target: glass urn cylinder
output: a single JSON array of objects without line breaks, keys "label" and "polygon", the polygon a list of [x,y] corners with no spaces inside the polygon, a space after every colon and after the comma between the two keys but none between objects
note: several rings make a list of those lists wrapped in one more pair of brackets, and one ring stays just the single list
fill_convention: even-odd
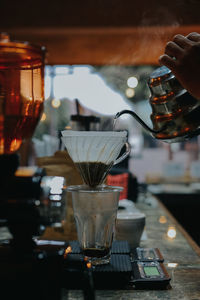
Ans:
[{"label": "glass urn cylinder", "polygon": [[23,140],[26,139],[31,138],[34,131],[43,111],[44,93],[44,70],[45,48],[33,45],[26,42],[11,41],[8,35],[4,33],[0,35],[0,154],[11,154],[16,152],[20,147]]}]

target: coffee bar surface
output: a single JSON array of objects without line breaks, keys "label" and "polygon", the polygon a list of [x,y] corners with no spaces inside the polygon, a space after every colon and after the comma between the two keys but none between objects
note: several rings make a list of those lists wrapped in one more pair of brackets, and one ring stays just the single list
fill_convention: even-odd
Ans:
[{"label": "coffee bar surface", "polygon": [[[154,300],[159,299],[175,300],[179,299],[184,300],[200,300],[200,249],[197,245],[160,202],[156,197],[148,193],[148,195],[140,195],[137,203],[136,204],[137,208],[146,215],[146,225],[144,234],[139,247],[150,248],[158,248],[162,254],[164,259],[164,265],[171,279],[169,288],[163,289],[129,289],[123,288],[114,289],[110,288],[104,289],[95,289],[95,300],[108,299],[120,300],[124,299],[145,300],[150,299]],[[82,290],[67,290],[63,287],[62,292],[62,300],[79,300],[84,299],[83,292]],[[8,231],[3,226],[0,230],[0,240],[9,238]],[[114,280],[111,275],[110,282]]]},{"label": "coffee bar surface", "polygon": [[[146,214],[145,238],[142,239],[140,247],[149,248],[158,248],[161,252],[164,258],[164,265],[171,279],[169,288],[161,290],[153,289],[138,290],[134,289],[129,290],[123,289],[105,289],[96,289],[95,294],[97,300],[104,299],[127,299],[141,300],[152,299],[171,299],[175,300],[179,299],[186,300],[195,300],[200,299],[200,249],[196,244],[165,208],[154,196],[149,195],[144,197],[139,197],[139,201],[136,205],[140,210]],[[83,299],[83,294],[81,290],[70,290],[68,291],[63,289],[62,298],[64,300],[72,300]]]}]

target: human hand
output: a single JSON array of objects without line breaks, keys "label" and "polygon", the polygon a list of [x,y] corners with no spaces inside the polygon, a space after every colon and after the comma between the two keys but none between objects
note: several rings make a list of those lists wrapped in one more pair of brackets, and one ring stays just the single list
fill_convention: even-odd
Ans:
[{"label": "human hand", "polygon": [[183,87],[192,95],[196,98],[200,100],[200,33],[193,32],[186,36],[184,36],[179,34],[174,36],[173,40],[168,42],[165,48],[165,52],[159,59],[159,63],[169,68],[176,77]]}]

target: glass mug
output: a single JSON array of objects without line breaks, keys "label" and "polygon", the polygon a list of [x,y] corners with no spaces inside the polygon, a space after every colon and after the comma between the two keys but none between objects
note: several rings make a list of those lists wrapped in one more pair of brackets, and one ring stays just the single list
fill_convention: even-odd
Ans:
[{"label": "glass mug", "polygon": [[110,262],[111,248],[114,234],[118,208],[119,195],[123,188],[119,187],[102,185],[94,189],[84,185],[76,185],[67,187],[67,191],[72,193],[72,201],[79,243],[83,254],[87,257],[88,261],[93,265],[106,264]]}]

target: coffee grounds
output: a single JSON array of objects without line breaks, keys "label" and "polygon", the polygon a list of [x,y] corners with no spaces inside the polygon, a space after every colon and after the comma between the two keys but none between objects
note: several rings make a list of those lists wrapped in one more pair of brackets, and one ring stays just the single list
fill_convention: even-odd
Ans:
[{"label": "coffee grounds", "polygon": [[108,165],[100,162],[81,162],[79,163],[75,163],[75,164],[79,171],[85,184],[91,187],[95,187],[102,184],[104,181],[109,171],[113,165],[113,162],[109,164]]}]

